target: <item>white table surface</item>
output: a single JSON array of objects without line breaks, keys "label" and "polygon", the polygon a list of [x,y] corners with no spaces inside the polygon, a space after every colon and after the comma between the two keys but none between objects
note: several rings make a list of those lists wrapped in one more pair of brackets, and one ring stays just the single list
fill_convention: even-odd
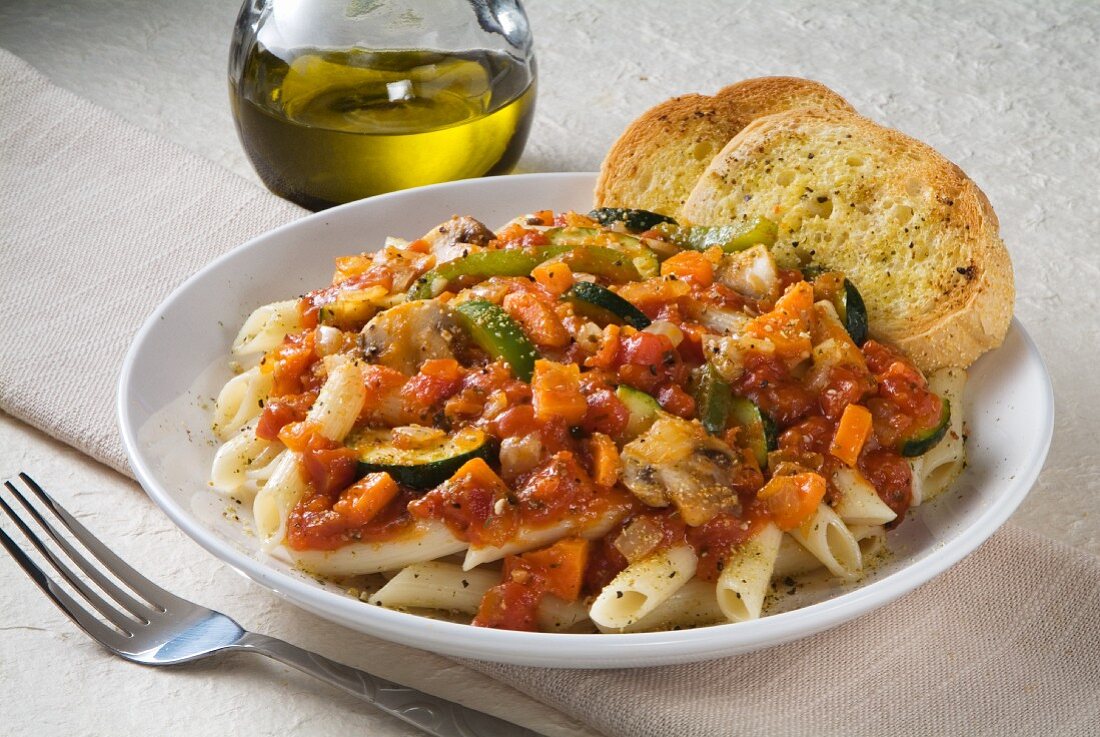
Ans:
[{"label": "white table surface", "polygon": [[[964,168],[986,191],[999,214],[1018,280],[1016,313],[1038,344],[1052,373],[1057,401],[1057,428],[1046,469],[1012,522],[1100,555],[1099,383],[1092,374],[1100,359],[1100,187],[1100,4],[1015,2],[979,7],[957,2],[859,3],[638,2],[605,3],[528,0],[541,74],[537,116],[520,171],[594,170],[620,130],[645,108],[677,93],[713,91],[727,82],[768,73],[815,77],[845,95],[861,112],[933,144]],[[168,671],[141,669],[105,655],[46,601],[10,561],[0,563],[0,731],[9,734],[63,735],[112,734],[168,727],[177,734],[331,734],[410,735],[416,732],[310,679],[273,664],[239,656]],[[0,45],[27,60],[55,82],[255,182],[255,176],[238,144],[228,110],[225,73],[228,39],[238,5],[231,0],[1,0]],[[350,632],[294,609],[226,568],[177,531],[135,484],[0,412],[0,477],[31,471],[119,551],[168,588],[236,615],[244,624],[400,680],[402,673],[432,673],[432,690],[515,718],[554,735],[592,735],[543,706],[442,658],[400,659],[382,645],[365,649]]]}]

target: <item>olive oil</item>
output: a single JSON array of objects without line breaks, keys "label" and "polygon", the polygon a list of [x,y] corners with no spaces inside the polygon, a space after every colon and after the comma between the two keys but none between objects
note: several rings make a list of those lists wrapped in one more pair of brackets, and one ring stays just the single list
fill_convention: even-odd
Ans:
[{"label": "olive oil", "polygon": [[314,211],[375,194],[414,186],[511,171],[524,147],[534,110],[535,91],[532,71],[505,55],[480,50],[456,55],[425,51],[303,50],[278,56],[257,45],[246,59],[239,81],[230,80],[232,108],[241,140],[260,177],[272,191]]}]

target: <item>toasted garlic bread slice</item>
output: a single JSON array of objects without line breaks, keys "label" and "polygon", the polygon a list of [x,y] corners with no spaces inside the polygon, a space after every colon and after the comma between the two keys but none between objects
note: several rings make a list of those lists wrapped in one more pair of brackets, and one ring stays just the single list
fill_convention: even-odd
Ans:
[{"label": "toasted garlic bread slice", "polygon": [[747,80],[725,87],[713,96],[690,94],[668,100],[649,110],[631,124],[615,143],[603,162],[595,193],[595,206],[640,208],[676,217],[696,182],[714,156],[739,132],[755,118],[791,109],[812,108],[853,110],[844,99],[822,84],[804,79],[784,77],[767,77]]},{"label": "toasted garlic bread slice", "polygon": [[982,353],[1001,344],[1012,316],[1014,293],[1011,260],[998,234],[998,221],[987,198],[962,170],[926,144],[854,114],[803,110],[762,117],[745,128],[714,158],[692,192],[681,214],[690,222],[716,224],[763,216],[777,221],[780,233],[773,252],[781,265],[811,264],[843,271],[861,291],[867,306],[871,334],[900,346],[925,371],[948,366],[966,367]]}]

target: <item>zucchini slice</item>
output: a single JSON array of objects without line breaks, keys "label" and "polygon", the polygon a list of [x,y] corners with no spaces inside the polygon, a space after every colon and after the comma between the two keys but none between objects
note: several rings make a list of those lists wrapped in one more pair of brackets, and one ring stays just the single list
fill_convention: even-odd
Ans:
[{"label": "zucchini slice", "polygon": [[472,300],[455,307],[455,316],[458,323],[470,336],[474,342],[493,357],[504,360],[510,367],[515,376],[525,382],[531,382],[535,361],[539,354],[535,347],[523,332],[519,325],[499,306],[485,300]]},{"label": "zucchini slice", "polygon": [[753,402],[745,397],[732,397],[730,405],[730,416],[743,431],[739,438],[744,440],[745,445],[753,452],[759,464],[761,469],[766,469],[768,464],[768,452],[777,449],[777,429],[774,421]]},{"label": "zucchini slice", "polygon": [[623,434],[625,438],[631,439],[645,432],[661,414],[662,410],[656,399],[647,393],[626,385],[619,385],[616,390],[616,397],[625,404],[630,414],[628,422]]},{"label": "zucchini slice", "polygon": [[866,306],[859,291],[846,277],[843,283],[843,292],[834,302],[837,312],[854,343],[859,347],[867,340],[868,322]]},{"label": "zucchini slice", "polygon": [[940,442],[949,429],[951,416],[949,401],[945,398],[941,398],[942,404],[941,416],[939,422],[931,428],[923,430],[903,440],[900,445],[899,450],[900,454],[905,457],[913,457],[920,456],[929,451]]},{"label": "zucchini slice", "polygon": [[467,427],[450,436],[445,436],[413,449],[396,448],[393,444],[391,429],[364,429],[347,438],[346,445],[357,452],[359,460],[358,468],[360,476],[374,472],[387,472],[400,484],[416,489],[430,489],[447,480],[465,463],[479,457],[491,461],[493,445],[488,435],[480,429]]},{"label": "zucchini slice", "polygon": [[607,288],[597,284],[588,282],[577,282],[561,297],[573,304],[575,311],[602,324],[613,323],[630,325],[639,330],[645,329],[651,322],[648,317],[632,304]]},{"label": "zucchini slice", "polygon": [[695,391],[699,418],[705,430],[712,435],[719,435],[725,431],[728,424],[733,399],[730,387],[721,377],[713,366],[708,363],[703,369],[697,390]]},{"label": "zucchini slice", "polygon": [[641,232],[649,230],[661,223],[677,224],[675,219],[671,217],[643,209],[611,208],[596,208],[587,215],[605,226],[609,226],[616,222],[622,222],[627,229],[636,232]]},{"label": "zucchini slice", "polygon": [[407,293],[410,300],[428,299],[443,291],[451,281],[463,277],[481,280],[494,276],[527,276],[543,260],[542,256],[537,256],[518,249],[505,249],[500,250],[471,253],[440,265],[424,274],[415,281]]}]

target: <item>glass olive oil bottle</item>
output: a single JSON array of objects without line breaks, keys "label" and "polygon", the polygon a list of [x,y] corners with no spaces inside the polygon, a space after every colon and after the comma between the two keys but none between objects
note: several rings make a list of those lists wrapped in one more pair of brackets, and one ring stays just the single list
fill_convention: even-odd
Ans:
[{"label": "glass olive oil bottle", "polygon": [[256,43],[245,60],[240,78],[230,80],[231,104],[240,137],[257,173],[272,191],[307,208],[318,210],[371,195],[421,185],[510,171],[522,152],[533,116],[535,93],[532,70],[500,52],[482,51],[448,53],[417,50],[383,51],[359,49],[335,50],[303,49],[277,56]]}]

